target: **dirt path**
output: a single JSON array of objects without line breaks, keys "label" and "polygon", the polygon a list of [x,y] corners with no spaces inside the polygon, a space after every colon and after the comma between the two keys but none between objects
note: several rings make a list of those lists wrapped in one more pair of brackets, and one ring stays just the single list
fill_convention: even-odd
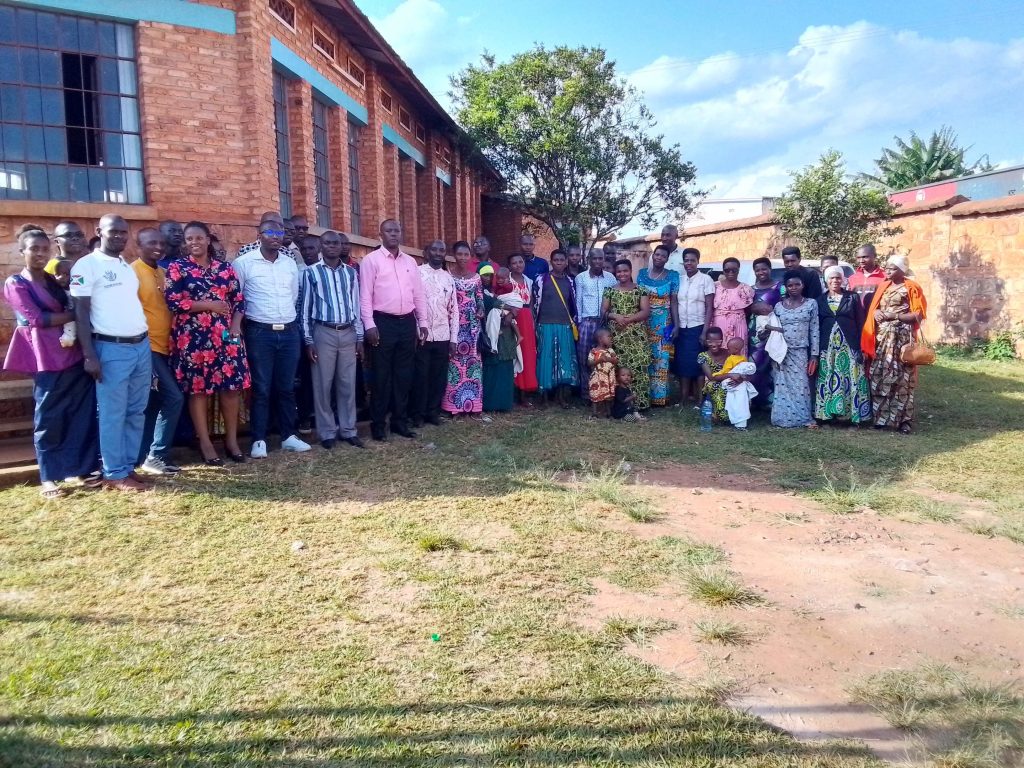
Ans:
[{"label": "dirt path", "polygon": [[[920,744],[867,709],[852,703],[846,689],[852,682],[879,671],[936,662],[948,663],[992,682],[1018,680],[1024,672],[1024,621],[1011,610],[1024,604],[1024,548],[1005,540],[983,538],[949,525],[906,523],[869,513],[835,517],[812,503],[741,477],[717,476],[686,467],[646,473],[640,480],[654,487],[667,516],[661,523],[628,525],[630,531],[644,538],[671,535],[720,546],[730,555],[729,567],[768,601],[754,608],[713,608],[698,604],[680,593],[631,594],[605,582],[595,583],[590,620],[614,616],[649,617],[673,621],[678,627],[630,650],[638,656],[684,680],[698,680],[711,670],[740,682],[732,702],[803,739],[843,738],[863,741],[882,758],[903,765],[920,761]],[[754,635],[747,645],[723,646],[697,642],[693,622],[711,617],[734,620]]]}]

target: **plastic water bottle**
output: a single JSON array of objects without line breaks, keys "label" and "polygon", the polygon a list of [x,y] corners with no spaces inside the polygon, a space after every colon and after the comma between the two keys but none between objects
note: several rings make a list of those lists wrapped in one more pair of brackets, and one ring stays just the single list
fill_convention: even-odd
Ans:
[{"label": "plastic water bottle", "polygon": [[701,432],[712,432],[713,410],[712,404],[709,398],[705,398],[701,406],[699,422],[699,428]]}]

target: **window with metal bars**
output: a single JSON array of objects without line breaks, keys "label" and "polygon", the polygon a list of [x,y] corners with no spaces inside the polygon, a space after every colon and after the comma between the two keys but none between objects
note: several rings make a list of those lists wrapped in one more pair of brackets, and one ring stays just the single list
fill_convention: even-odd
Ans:
[{"label": "window with metal bars", "polygon": [[280,210],[283,216],[287,217],[292,215],[292,191],[289,128],[287,100],[287,81],[283,76],[275,72],[273,78],[273,91],[275,130],[278,176],[278,184],[280,200]]},{"label": "window with metal bars", "polygon": [[348,124],[348,155],[351,231],[353,235],[362,235],[361,222],[360,181],[359,158],[359,136],[362,126],[349,119]]},{"label": "window with metal bars", "polygon": [[287,0],[268,0],[268,6],[272,13],[282,22],[293,29],[295,28],[295,18],[296,14],[294,5]]},{"label": "window with metal bars", "polygon": [[333,62],[336,57],[336,50],[334,42],[324,33],[317,28],[313,26],[313,46]]},{"label": "window with metal bars", "polygon": [[0,5],[0,199],[25,199],[74,202],[145,203],[134,34],[133,26],[68,15]]},{"label": "window with metal bars", "polygon": [[328,123],[329,117],[329,107],[321,101],[313,99],[313,146],[315,189],[316,219],[318,225],[324,227],[331,227],[331,209]]}]

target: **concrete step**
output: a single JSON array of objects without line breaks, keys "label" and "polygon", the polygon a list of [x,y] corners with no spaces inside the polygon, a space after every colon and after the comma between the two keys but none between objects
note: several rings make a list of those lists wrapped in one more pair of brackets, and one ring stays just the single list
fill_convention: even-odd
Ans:
[{"label": "concrete step", "polygon": [[36,458],[31,437],[27,438],[21,437],[0,439],[0,470],[15,467],[36,466]]},{"label": "concrete step", "polygon": [[28,378],[0,380],[0,439],[26,433],[25,423],[28,422],[27,431],[31,433],[31,423],[34,411],[33,388],[33,382]]}]

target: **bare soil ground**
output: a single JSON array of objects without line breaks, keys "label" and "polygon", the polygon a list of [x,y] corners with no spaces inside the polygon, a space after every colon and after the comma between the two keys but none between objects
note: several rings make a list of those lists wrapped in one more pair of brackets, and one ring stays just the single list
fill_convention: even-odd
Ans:
[{"label": "bare soil ground", "polygon": [[[630,645],[630,652],[685,681],[698,681],[711,675],[730,682],[730,702],[806,740],[849,739],[863,741],[881,758],[901,765],[921,762],[926,746],[921,737],[893,727],[870,708],[853,702],[847,688],[872,673],[933,663],[946,663],[990,683],[1019,680],[1024,662],[1024,578],[1021,546],[1005,539],[980,537],[953,525],[908,523],[868,511],[839,517],[824,511],[815,504],[747,478],[710,474],[701,468],[679,467],[640,475],[666,517],[656,523],[622,525],[641,537],[675,536],[720,546],[729,556],[729,567],[765,601],[747,607],[712,607],[696,602],[678,588],[636,594],[597,580],[587,622],[600,622],[612,617],[647,618],[675,623],[676,629]],[[700,621],[733,622],[744,630],[739,644],[710,644],[694,627]]]}]

